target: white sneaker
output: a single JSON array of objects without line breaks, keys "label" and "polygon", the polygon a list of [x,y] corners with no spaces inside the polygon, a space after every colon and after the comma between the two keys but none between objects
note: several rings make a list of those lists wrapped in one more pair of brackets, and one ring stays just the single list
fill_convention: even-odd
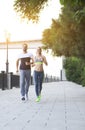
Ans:
[{"label": "white sneaker", "polygon": [[28,94],[26,94],[26,98],[28,101]]}]

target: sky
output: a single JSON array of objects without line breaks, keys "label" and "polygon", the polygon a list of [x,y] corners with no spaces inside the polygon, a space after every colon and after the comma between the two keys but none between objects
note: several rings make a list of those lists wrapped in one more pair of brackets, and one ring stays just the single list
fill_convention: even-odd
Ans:
[{"label": "sky", "polygon": [[40,17],[40,19],[38,23],[33,23],[30,21],[29,20],[28,24],[26,20],[21,20],[20,16],[18,16],[18,15],[13,8],[13,6],[14,0],[3,0],[3,1],[1,0],[0,3],[0,42],[4,42],[6,39],[6,33],[10,34],[10,41],[14,41],[29,40],[34,40],[41,39],[42,37],[42,33],[44,30],[45,29],[50,27],[52,20],[52,18],[57,19],[59,16],[61,8],[61,6],[59,2],[59,0],[49,0],[49,6],[44,8],[45,9],[41,12]]}]

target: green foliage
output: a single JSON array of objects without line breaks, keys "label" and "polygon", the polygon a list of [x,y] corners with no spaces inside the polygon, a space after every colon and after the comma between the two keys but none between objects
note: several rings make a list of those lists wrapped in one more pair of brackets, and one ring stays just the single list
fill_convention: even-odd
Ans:
[{"label": "green foliage", "polygon": [[84,17],[85,19],[85,7],[81,8],[83,9],[77,10],[74,14],[74,18],[79,24],[83,19]]},{"label": "green foliage", "polygon": [[73,15],[75,21],[76,19],[77,23],[80,23],[83,18],[85,18],[85,0],[60,0],[61,5],[64,5],[64,8],[70,7],[68,8],[73,8],[75,11]]},{"label": "green foliage", "polygon": [[81,0],[60,0],[61,5],[65,5],[64,6],[71,4],[72,5],[79,4],[77,3]]},{"label": "green foliage", "polygon": [[85,60],[80,59],[75,57],[69,57],[71,58],[66,58],[64,62],[64,67],[66,71],[66,76],[69,81],[72,81],[82,85],[83,86],[85,86]]},{"label": "green foliage", "polygon": [[67,6],[68,5],[74,6],[78,4],[81,5],[85,4],[85,0],[60,0],[61,5]]}]

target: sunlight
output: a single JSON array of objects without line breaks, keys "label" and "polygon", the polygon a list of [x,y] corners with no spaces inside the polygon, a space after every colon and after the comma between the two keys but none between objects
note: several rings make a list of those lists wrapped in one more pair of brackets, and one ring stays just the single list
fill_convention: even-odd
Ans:
[{"label": "sunlight", "polygon": [[27,23],[27,21],[22,21],[18,15],[13,9],[13,4],[14,0],[7,0],[9,1],[4,0],[2,1],[0,1],[0,19],[1,17],[0,24],[0,41],[5,41],[5,32],[8,31],[11,35],[11,39],[12,41],[23,40],[27,40],[40,39],[42,38],[42,34],[43,30],[50,27],[52,21],[50,20],[53,18],[57,19],[59,15],[61,6],[59,2],[59,0],[52,0],[49,2],[49,6],[48,7],[44,7],[46,8],[41,12],[40,16],[40,20],[38,24],[34,23],[31,22],[31,21]]}]

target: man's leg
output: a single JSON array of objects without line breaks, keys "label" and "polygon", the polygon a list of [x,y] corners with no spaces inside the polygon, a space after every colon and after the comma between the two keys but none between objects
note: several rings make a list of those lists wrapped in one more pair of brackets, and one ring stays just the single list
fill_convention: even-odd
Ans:
[{"label": "man's leg", "polygon": [[28,100],[28,94],[29,88],[31,81],[31,70],[25,70],[26,80],[25,91],[26,97]]},{"label": "man's leg", "polygon": [[22,99],[23,100],[25,96],[25,75],[24,70],[20,70],[20,88]]}]

